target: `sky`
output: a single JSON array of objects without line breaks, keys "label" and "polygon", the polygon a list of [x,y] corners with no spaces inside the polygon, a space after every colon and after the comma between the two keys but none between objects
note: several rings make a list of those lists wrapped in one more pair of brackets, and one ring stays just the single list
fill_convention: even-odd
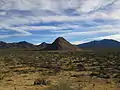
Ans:
[{"label": "sky", "polygon": [[39,44],[43,42],[51,43],[52,42],[58,37],[63,37],[69,41],[73,44],[78,44],[87,42],[95,40],[108,39],[113,39],[119,41],[120,41],[120,0],[0,0],[0,41],[11,42],[27,41],[34,44]]}]

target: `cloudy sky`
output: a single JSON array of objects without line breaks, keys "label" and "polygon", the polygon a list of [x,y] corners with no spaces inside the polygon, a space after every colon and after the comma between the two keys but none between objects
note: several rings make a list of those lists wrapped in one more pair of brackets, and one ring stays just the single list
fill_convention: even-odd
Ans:
[{"label": "cloudy sky", "polygon": [[36,44],[38,44],[44,41],[49,43],[53,41],[55,38],[59,37],[63,37],[70,41],[72,43],[77,44],[94,40],[105,39],[114,39],[120,41],[120,0],[0,0],[0,41],[13,42],[23,41],[27,41]]}]

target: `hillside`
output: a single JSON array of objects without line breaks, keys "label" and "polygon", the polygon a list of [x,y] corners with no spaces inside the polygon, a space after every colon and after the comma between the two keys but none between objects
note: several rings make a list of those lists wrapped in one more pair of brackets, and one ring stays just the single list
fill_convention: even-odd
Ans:
[{"label": "hillside", "polygon": [[92,41],[90,42],[77,45],[79,48],[90,49],[98,49],[96,50],[101,49],[116,49],[120,48],[120,42],[110,39],[105,39],[97,41]]},{"label": "hillside", "polygon": [[48,45],[45,49],[46,50],[80,50],[78,47],[73,45],[66,40],[62,37],[58,37],[53,43]]}]

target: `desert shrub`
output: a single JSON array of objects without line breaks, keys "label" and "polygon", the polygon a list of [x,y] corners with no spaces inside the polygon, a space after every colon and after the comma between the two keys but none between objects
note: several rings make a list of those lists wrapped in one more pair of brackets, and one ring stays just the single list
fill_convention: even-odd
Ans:
[{"label": "desert shrub", "polygon": [[98,75],[98,77],[107,79],[111,78],[109,77],[111,76],[105,73],[102,73]]},{"label": "desert shrub", "polygon": [[4,63],[4,62],[1,61],[0,64],[0,80],[3,80],[5,75],[4,73],[7,69]]},{"label": "desert shrub", "polygon": [[51,82],[44,77],[40,77],[42,78],[35,79],[34,84],[35,85],[47,85]]},{"label": "desert shrub", "polygon": [[[53,85],[47,88],[46,90],[75,90],[72,86],[72,82],[67,78],[64,77],[62,78],[57,81],[58,83],[55,85]],[[81,90],[80,88],[79,90]]]},{"label": "desert shrub", "polygon": [[91,77],[98,76],[100,74],[97,72],[92,72],[90,75]]},{"label": "desert shrub", "polygon": [[54,71],[49,69],[47,70],[45,70],[41,72],[41,75],[46,76],[47,75],[51,76],[54,75]]},{"label": "desert shrub", "polygon": [[85,67],[81,64],[77,64],[77,70],[80,71],[84,71],[85,69]]},{"label": "desert shrub", "polygon": [[92,77],[96,76],[97,77],[107,79],[111,78],[110,77],[110,75],[106,73],[93,72],[89,75]]},{"label": "desert shrub", "polygon": [[0,80],[3,80],[5,75],[4,74],[0,72]]},{"label": "desert shrub", "polygon": [[120,78],[120,73],[117,73],[113,75],[113,78]]}]

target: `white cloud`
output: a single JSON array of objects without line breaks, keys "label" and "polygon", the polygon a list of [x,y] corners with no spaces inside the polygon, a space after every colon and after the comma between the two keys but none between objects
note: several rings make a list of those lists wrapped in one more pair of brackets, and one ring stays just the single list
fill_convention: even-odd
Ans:
[{"label": "white cloud", "polygon": [[0,12],[1,17],[2,16],[6,15],[6,12]]},{"label": "white cloud", "polygon": [[[43,25],[45,26],[24,26],[26,25],[18,27],[14,27],[14,29],[19,29],[29,31],[37,31],[35,30],[39,31],[44,30],[48,30],[56,32],[60,32],[59,31],[61,32],[65,32],[65,30],[69,31],[67,30],[71,31],[68,29],[79,29],[80,27],[80,25],[68,24],[62,24],[60,25],[55,25],[57,26],[51,25],[52,26],[48,25],[50,26]],[[61,30],[63,31],[60,31]]]},{"label": "white cloud", "polygon": [[82,40],[71,42],[71,43],[76,45],[80,44],[85,43],[96,40],[108,39],[112,39],[116,40],[120,42],[120,34],[116,34],[112,35],[105,36],[93,38],[88,38],[84,40]]},{"label": "white cloud", "polygon": [[17,36],[28,36],[33,34],[31,33],[26,31],[18,28],[19,29],[17,29],[13,27],[11,27],[4,25],[1,24],[0,26],[0,30],[3,31],[3,30],[6,31],[16,31],[18,33],[16,34],[12,34],[4,35],[0,35],[0,39],[3,38],[7,38]]},{"label": "white cloud", "polygon": [[[9,12],[12,13],[8,16],[10,17],[2,17],[1,22],[1,23],[9,25],[14,25],[35,23],[42,22],[50,22],[55,21],[59,22],[70,21],[68,22],[74,21],[74,22],[76,21],[98,19],[120,19],[120,13],[119,15],[120,7],[119,9],[120,2],[119,0],[114,3],[110,6],[107,7],[111,9],[109,10],[110,9],[104,10],[104,9],[99,11],[99,10],[93,13],[89,14],[84,14],[84,12],[90,12],[106,6],[116,0],[59,0],[60,1],[56,0],[5,0],[7,1],[0,0],[0,9],[6,10],[8,10],[4,12],[4,14]],[[63,11],[67,9],[70,9],[78,11],[75,13],[81,14],[78,16],[69,16],[69,13],[67,16]],[[18,12],[14,11],[8,11],[11,10],[15,10],[19,10]],[[54,13],[53,15],[50,13]],[[70,11],[71,13],[73,12],[71,11]],[[22,10],[24,11],[19,11]],[[29,11],[30,13],[27,12]],[[3,12],[1,12],[2,13],[3,15]],[[57,16],[55,15],[58,14]],[[92,2],[94,1],[94,3]]]},{"label": "white cloud", "polygon": [[[65,34],[62,34],[62,36],[70,36],[68,37],[79,35],[94,35],[104,33],[109,33],[111,34],[120,33],[119,29],[120,22],[116,22],[119,20],[120,20],[120,0],[0,0],[0,29],[3,28],[7,30],[11,30],[15,31],[20,34],[8,35],[4,35],[0,37],[2,37],[21,36],[32,35],[32,33],[30,33],[30,30],[35,30],[33,31],[40,30],[49,30],[58,33],[60,32]],[[29,24],[41,23],[60,22],[78,22],[80,21],[84,23],[94,25],[94,26],[90,27],[85,26],[81,24],[61,24],[57,26],[51,25],[53,26],[26,26]],[[111,20],[115,20],[115,21],[118,26],[114,25],[116,24],[110,25],[112,24],[107,24],[103,22],[105,25],[102,26],[95,22],[92,20],[96,20],[94,19]],[[75,16],[74,14],[72,17],[73,12],[74,13],[78,14]],[[87,30],[88,31],[83,31],[80,29],[83,29]],[[73,31],[75,30],[78,30],[79,29],[81,30],[77,31]],[[88,21],[89,22],[84,22],[84,21]],[[14,26],[18,26],[19,27],[14,27]],[[63,30],[66,29],[67,29],[67,31]],[[97,24],[99,25],[97,26],[95,26]],[[78,41],[74,42],[77,43],[77,42]],[[72,31],[70,30],[73,29]]]},{"label": "white cloud", "polygon": [[26,36],[26,34],[11,34],[13,35],[9,34],[7,35],[0,35],[0,39],[9,38],[9,37],[22,36]]},{"label": "white cloud", "polygon": [[120,33],[120,30],[118,29],[110,29],[106,30],[102,29],[104,30],[97,30],[93,31],[79,32],[72,32],[60,35],[63,36],[68,36],[66,37],[75,36],[79,36],[84,35],[82,36],[86,35],[90,35],[90,36],[99,34],[104,33],[113,34]]},{"label": "white cloud", "polygon": [[82,5],[81,8],[78,9],[79,12],[79,10],[83,12],[88,12],[93,10],[94,9],[99,8],[103,0],[94,0],[94,2],[93,4],[93,0],[85,0]]},{"label": "white cloud", "polygon": [[[113,39],[119,41],[120,41],[120,33],[118,34],[111,35],[102,37],[95,38],[98,40],[101,39]],[[93,39],[95,39],[94,37]]]},{"label": "white cloud", "polygon": [[30,31],[30,30],[34,31],[39,30],[37,31],[44,30],[56,30],[63,29],[65,28],[54,26],[23,26],[19,27],[15,27],[15,29],[20,29]]},{"label": "white cloud", "polygon": [[75,41],[70,43],[73,43],[71,44],[77,45],[82,43],[84,42],[79,41]]}]

